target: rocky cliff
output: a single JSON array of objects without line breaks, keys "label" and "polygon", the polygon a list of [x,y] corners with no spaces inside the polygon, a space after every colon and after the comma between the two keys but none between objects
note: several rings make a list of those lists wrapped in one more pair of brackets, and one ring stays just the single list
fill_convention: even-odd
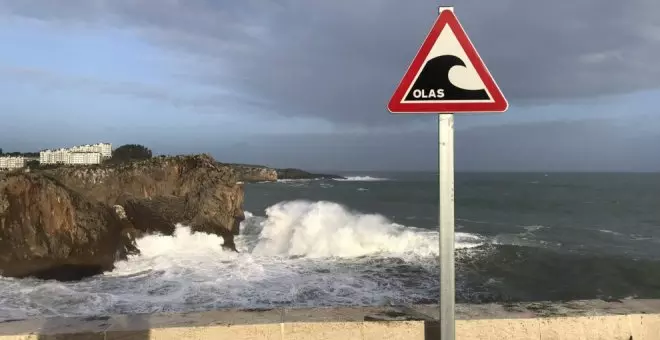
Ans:
[{"label": "rocky cliff", "polygon": [[291,179],[295,180],[300,179],[342,179],[342,176],[326,174],[317,174],[293,168],[279,169],[256,165],[234,164],[230,163],[228,164],[218,163],[222,165],[233,167],[238,175],[240,181],[248,182],[269,182],[283,179],[287,180]]},{"label": "rocky cliff", "polygon": [[237,183],[238,176],[232,167],[219,165],[208,155],[159,157],[144,161],[115,165],[104,165],[84,167],[65,167],[11,175],[0,179],[0,270],[3,276],[35,276],[56,278],[68,268],[79,276],[92,275],[109,269],[116,260],[135,250],[132,239],[137,234],[158,232],[171,235],[177,222],[189,225],[193,230],[217,234],[223,236],[225,248],[235,249],[233,240],[243,219],[243,186]]},{"label": "rocky cliff", "polygon": [[318,174],[312,173],[298,169],[290,168],[284,169],[276,169],[277,177],[279,179],[344,179],[344,177],[336,175],[326,174]]},{"label": "rocky cliff", "polygon": [[0,276],[20,277],[31,276],[68,280],[96,274],[112,268],[115,261],[124,258],[129,251],[134,249],[130,236],[130,226],[115,213],[113,208],[102,203],[90,200],[66,187],[54,179],[42,175],[15,173],[0,179]]},{"label": "rocky cliff", "polygon": [[233,164],[225,164],[232,167],[235,170],[240,181],[249,182],[253,182],[276,181],[278,178],[276,170],[271,168],[260,166],[251,165]]},{"label": "rocky cliff", "polygon": [[244,219],[242,207],[243,201],[243,187],[238,183],[238,176],[232,167],[219,165],[208,154],[195,156],[158,157],[143,161],[109,166],[87,167],[68,167],[44,171],[49,175],[55,177],[65,185],[95,200],[110,206],[119,205],[123,206],[129,219],[137,229],[146,232],[159,232],[170,234],[174,229],[174,224],[179,222],[190,226],[193,231],[200,231],[222,235],[228,248],[234,248],[233,236],[238,234],[240,222]]}]

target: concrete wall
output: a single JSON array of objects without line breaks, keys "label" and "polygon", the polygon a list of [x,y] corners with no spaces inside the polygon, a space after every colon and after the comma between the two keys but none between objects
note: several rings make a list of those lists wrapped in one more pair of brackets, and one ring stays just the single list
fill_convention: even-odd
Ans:
[{"label": "concrete wall", "polygon": [[[36,320],[24,320],[0,322],[0,340],[32,339],[39,340],[70,339],[74,340],[101,339],[147,340],[228,339],[234,340],[251,339],[301,339],[320,340],[327,339],[346,340],[351,339],[390,340],[409,339],[416,340],[439,339],[437,324],[434,320],[438,309],[434,306],[414,306],[408,307],[337,308],[250,310],[226,310],[196,313],[183,313],[140,315],[124,315],[90,318],[56,318]],[[480,305],[457,305],[456,340],[559,340],[660,340],[660,300],[625,300],[615,302],[593,301],[577,301],[561,303],[492,304]]]}]

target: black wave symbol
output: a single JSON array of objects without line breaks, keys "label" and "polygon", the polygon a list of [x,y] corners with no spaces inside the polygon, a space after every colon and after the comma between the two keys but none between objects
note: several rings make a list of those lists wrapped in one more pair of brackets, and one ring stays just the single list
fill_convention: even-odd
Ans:
[{"label": "black wave symbol", "polygon": [[[459,58],[452,55],[442,55],[429,60],[423,68],[420,74],[407,96],[405,100],[408,101],[448,100],[488,100],[490,98],[485,89],[477,90],[469,90],[457,87],[450,82],[449,77],[449,72],[452,67],[457,66],[461,66],[465,67],[467,65]],[[438,91],[442,89],[444,93],[444,97],[435,96],[429,97],[429,93]],[[420,93],[425,94],[420,96]],[[416,92],[414,90],[421,90]]]}]

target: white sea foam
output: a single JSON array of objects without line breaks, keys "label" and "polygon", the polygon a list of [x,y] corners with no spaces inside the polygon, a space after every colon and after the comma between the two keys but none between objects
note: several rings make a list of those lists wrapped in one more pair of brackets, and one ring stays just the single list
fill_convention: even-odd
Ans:
[{"label": "white sea foam", "polygon": [[653,237],[650,237],[637,234],[631,234],[630,237],[632,240],[637,241],[653,240]]},{"label": "white sea foam", "polygon": [[[27,279],[20,280],[0,277],[0,320],[37,316],[82,316],[115,313],[143,313],[205,310],[228,307],[268,307],[278,305],[314,306],[343,305],[378,305],[387,300],[402,303],[412,303],[421,299],[435,300],[437,287],[438,232],[406,227],[393,223],[381,215],[357,213],[333,202],[292,201],[277,204],[266,209],[266,216],[256,216],[248,212],[236,242],[239,253],[223,250],[221,237],[204,233],[194,233],[187,227],[178,225],[173,236],[150,235],[136,241],[141,253],[117,264],[114,271],[79,282],[65,283]],[[457,248],[468,248],[481,244],[482,240],[478,235],[456,233]]]},{"label": "white sea foam", "polygon": [[367,176],[346,176],[345,178],[337,179],[334,180],[339,181],[385,181],[390,180],[386,178],[382,178]]},{"label": "white sea foam", "polygon": [[[277,256],[303,256],[312,258],[325,257],[355,257],[373,254],[390,255],[415,254],[424,256],[438,255],[438,236],[437,232],[408,228],[391,222],[381,215],[355,213],[336,203],[326,202],[291,201],[277,204],[268,208],[266,212],[268,219],[262,222],[263,229],[252,253],[256,255]],[[470,239],[469,245],[475,244],[476,239]],[[465,246],[460,241],[457,247]]]},{"label": "white sea foam", "polygon": [[306,183],[314,180],[316,179],[278,179],[277,182],[282,183]]},{"label": "white sea foam", "polygon": [[605,229],[599,229],[598,231],[602,233],[604,233],[614,235],[622,235],[621,233]]},{"label": "white sea foam", "polygon": [[529,226],[522,226],[522,228],[526,230],[527,233],[532,233],[534,232],[545,228],[545,226],[539,225],[533,225]]}]

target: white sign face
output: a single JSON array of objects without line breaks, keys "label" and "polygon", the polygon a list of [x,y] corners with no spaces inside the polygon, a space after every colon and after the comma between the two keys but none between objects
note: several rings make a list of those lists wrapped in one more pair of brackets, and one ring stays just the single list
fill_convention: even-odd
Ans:
[{"label": "white sign face", "polygon": [[444,113],[467,112],[499,112],[507,110],[508,104],[452,11],[446,10],[441,13],[389,103],[388,107],[392,113],[423,112]]}]

